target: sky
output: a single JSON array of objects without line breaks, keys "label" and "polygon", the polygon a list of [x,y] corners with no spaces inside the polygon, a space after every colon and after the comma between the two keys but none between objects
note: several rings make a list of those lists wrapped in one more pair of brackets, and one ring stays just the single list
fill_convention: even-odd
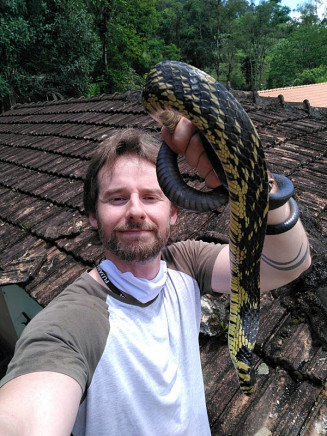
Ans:
[{"label": "sky", "polygon": [[[298,5],[301,5],[307,2],[307,0],[282,0],[281,3],[284,6],[288,6],[291,10],[291,16],[294,17],[297,15],[293,12],[292,11],[296,9],[297,9]],[[321,17],[327,6],[327,0],[323,0],[321,5],[318,10],[318,15]],[[259,0],[255,0],[256,5],[258,2],[259,4]],[[311,0],[313,1],[315,0]]]},{"label": "sky", "polygon": [[[282,0],[281,3],[284,6],[288,6],[291,10],[292,11],[298,7],[298,5],[302,5],[302,4],[306,3],[306,0]],[[318,10],[318,14],[320,17],[323,13],[327,5],[327,0],[323,0],[321,6],[319,6]],[[291,15],[293,15],[292,12]]]}]

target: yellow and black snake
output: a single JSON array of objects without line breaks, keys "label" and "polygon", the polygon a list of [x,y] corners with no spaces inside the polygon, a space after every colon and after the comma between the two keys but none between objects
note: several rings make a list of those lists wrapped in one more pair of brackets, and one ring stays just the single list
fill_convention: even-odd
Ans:
[{"label": "yellow and black snake", "polygon": [[[186,64],[174,61],[165,61],[156,65],[149,73],[143,92],[143,103],[147,111],[156,119],[162,121],[164,115],[176,112],[191,120],[202,134],[204,147],[213,167],[228,188],[230,207],[230,233],[229,237],[231,280],[231,297],[229,330],[228,334],[230,354],[236,369],[242,391],[248,396],[254,391],[254,381],[252,359],[259,323],[260,283],[260,261],[265,233],[269,201],[268,176],[263,150],[257,133],[247,114],[230,92],[208,75],[200,70]],[[166,164],[164,160],[162,176],[158,175],[159,182],[166,195],[175,203],[182,207],[204,210],[215,208],[224,201],[225,195],[218,189],[216,204],[212,199],[206,200],[189,198],[188,188],[181,188],[176,196],[176,186],[170,175],[166,176]]]}]

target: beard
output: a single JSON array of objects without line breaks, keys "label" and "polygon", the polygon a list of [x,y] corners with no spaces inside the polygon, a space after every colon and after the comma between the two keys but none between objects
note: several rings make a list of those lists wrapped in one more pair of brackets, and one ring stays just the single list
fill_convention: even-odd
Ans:
[{"label": "beard", "polygon": [[[123,226],[116,226],[113,230],[111,234],[107,235],[100,222],[98,230],[100,239],[105,249],[120,259],[132,263],[144,263],[153,259],[156,258],[163,248],[167,243],[170,233],[170,227],[168,224],[164,230],[160,232],[158,226],[135,222],[132,221]],[[144,236],[136,237],[127,242],[121,241],[119,240],[117,235],[121,232],[135,229],[149,231],[150,230],[153,237],[151,241],[144,241]]]}]

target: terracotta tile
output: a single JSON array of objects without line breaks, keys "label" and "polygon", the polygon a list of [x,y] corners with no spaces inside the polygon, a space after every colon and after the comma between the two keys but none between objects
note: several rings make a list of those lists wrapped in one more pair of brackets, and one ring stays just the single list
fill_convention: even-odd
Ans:
[{"label": "terracotta tile", "polygon": [[285,101],[290,102],[302,102],[306,99],[309,100],[311,106],[315,107],[326,108],[327,106],[327,82],[317,84],[296,86],[284,88],[277,88],[268,90],[258,91],[258,94],[262,97],[277,97],[280,95],[284,96]]}]

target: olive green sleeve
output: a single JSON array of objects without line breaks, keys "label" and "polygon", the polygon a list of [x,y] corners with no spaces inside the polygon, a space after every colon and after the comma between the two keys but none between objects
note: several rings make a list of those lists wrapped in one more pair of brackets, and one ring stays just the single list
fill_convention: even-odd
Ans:
[{"label": "olive green sleeve", "polygon": [[167,247],[163,250],[162,257],[167,263],[168,267],[185,273],[193,277],[198,283],[202,294],[208,293],[212,293],[211,282],[214,265],[217,257],[224,245],[199,241],[188,240],[175,243]]},{"label": "olive green sleeve", "polygon": [[88,295],[82,288],[95,285],[89,275],[85,273],[82,277],[86,274],[85,280],[79,279],[69,287],[35,317],[26,327],[17,343],[14,356],[8,367],[7,373],[0,383],[0,387],[15,377],[29,373],[43,371],[59,372],[75,379],[80,385],[84,392],[91,382],[96,367],[105,347],[109,332],[109,316],[107,306],[103,298]]}]

